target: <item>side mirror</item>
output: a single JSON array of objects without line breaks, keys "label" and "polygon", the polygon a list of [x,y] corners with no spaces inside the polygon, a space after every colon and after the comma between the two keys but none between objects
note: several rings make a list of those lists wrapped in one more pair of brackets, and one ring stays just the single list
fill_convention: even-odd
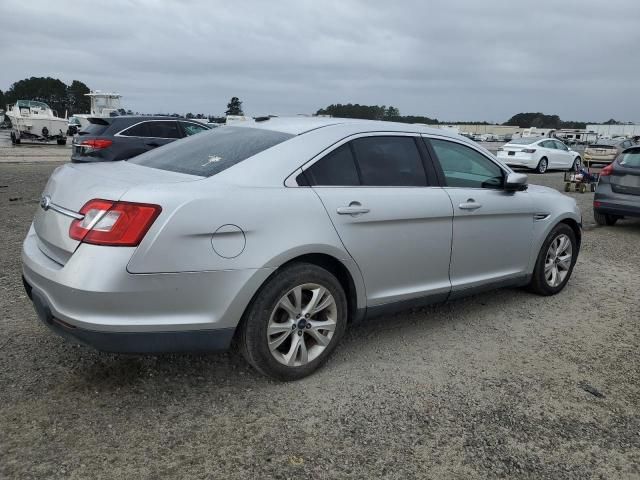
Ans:
[{"label": "side mirror", "polygon": [[528,177],[524,174],[510,172],[506,177],[505,182],[504,189],[507,191],[523,191],[527,189]]}]

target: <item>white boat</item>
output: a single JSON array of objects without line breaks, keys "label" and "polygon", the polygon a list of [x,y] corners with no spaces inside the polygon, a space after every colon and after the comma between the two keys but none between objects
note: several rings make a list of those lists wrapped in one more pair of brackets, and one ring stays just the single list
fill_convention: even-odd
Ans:
[{"label": "white boat", "polygon": [[86,114],[74,114],[72,118],[77,118],[79,121],[82,128],[83,128],[89,125],[88,118],[99,117],[109,117],[113,115],[118,115],[118,111],[121,107],[121,103],[120,100],[122,96],[120,94],[112,92],[101,92],[100,90],[96,90],[84,95],[90,97],[91,101],[90,113]]},{"label": "white boat", "polygon": [[41,141],[57,140],[58,144],[62,144],[66,143],[67,119],[57,117],[52,110],[46,103],[30,100],[18,100],[15,104],[9,105],[6,115],[11,120],[11,138],[13,143],[19,143],[23,138]]}]

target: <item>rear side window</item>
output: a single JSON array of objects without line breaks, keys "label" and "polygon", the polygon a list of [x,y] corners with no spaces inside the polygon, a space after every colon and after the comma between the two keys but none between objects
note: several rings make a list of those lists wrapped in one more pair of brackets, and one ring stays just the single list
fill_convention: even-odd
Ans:
[{"label": "rear side window", "polygon": [[554,142],[549,140],[548,140],[540,143],[541,146],[545,148],[554,149],[556,149],[556,146]]},{"label": "rear side window", "polygon": [[152,121],[147,123],[150,137],[161,138],[170,138],[174,139],[181,138],[181,135],[176,121]]},{"label": "rear side window", "polygon": [[304,172],[311,185],[326,186],[353,186],[360,185],[358,174],[353,156],[349,144],[345,144],[337,148],[315,163]]},{"label": "rear side window", "polygon": [[427,180],[420,154],[413,137],[375,136],[355,139],[351,142],[360,172],[361,182],[363,186],[427,186]]},{"label": "rear side window", "polygon": [[135,137],[150,137],[149,122],[143,122],[138,124],[134,125],[127,129],[118,134],[122,136]]},{"label": "rear side window", "polygon": [[441,140],[431,139],[430,142],[434,149],[444,174],[447,186],[451,187],[474,188],[502,188],[504,184],[504,173],[499,166],[483,155],[471,148],[457,143]]},{"label": "rear side window", "polygon": [[293,137],[291,134],[255,128],[224,126],[168,144],[160,149],[156,149],[130,159],[129,162],[149,167],[181,173],[209,177]]}]

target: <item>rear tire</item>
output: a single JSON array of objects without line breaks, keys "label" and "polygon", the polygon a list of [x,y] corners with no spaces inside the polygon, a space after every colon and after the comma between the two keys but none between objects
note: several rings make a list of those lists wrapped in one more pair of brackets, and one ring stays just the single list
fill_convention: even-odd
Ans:
[{"label": "rear tire", "polygon": [[555,295],[563,289],[571,276],[578,254],[578,247],[575,232],[567,224],[561,223],[553,228],[540,249],[531,281],[528,287],[530,291],[543,296]]},{"label": "rear tire", "polygon": [[541,158],[535,170],[537,174],[543,174],[547,171],[548,167],[548,161],[546,157],[542,157],[544,158]]},{"label": "rear tire", "polygon": [[576,157],[573,164],[572,169],[574,172],[579,170],[581,168],[582,162],[581,163],[581,159],[578,155],[578,157]]},{"label": "rear tire", "polygon": [[[237,344],[248,363],[261,373],[281,381],[292,381],[308,376],[324,364],[346,332],[348,310],[345,292],[336,277],[323,268],[307,263],[296,263],[285,267],[275,273],[259,291],[243,316]],[[310,316],[305,316],[305,309]]]},{"label": "rear tire", "polygon": [[599,212],[595,208],[593,212],[594,214],[594,218],[597,224],[603,226],[614,226],[618,219],[616,216]]}]

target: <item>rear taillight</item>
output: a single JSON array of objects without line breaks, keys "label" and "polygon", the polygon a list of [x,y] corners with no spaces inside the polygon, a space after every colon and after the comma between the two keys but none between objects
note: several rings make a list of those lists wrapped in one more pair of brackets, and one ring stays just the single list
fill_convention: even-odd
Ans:
[{"label": "rear taillight", "polygon": [[90,149],[94,150],[98,150],[110,147],[113,143],[112,140],[106,139],[88,139],[90,140],[85,140],[80,143],[81,146]]},{"label": "rear taillight", "polygon": [[80,211],[84,218],[75,220],[70,224],[69,235],[72,239],[91,244],[117,246],[137,246],[161,212],[161,207],[157,205],[126,202],[117,202],[99,199],[93,199],[86,203]]},{"label": "rear taillight", "polygon": [[608,176],[612,174],[614,169],[613,164],[609,164],[603,168],[602,169],[599,174],[601,177],[604,176]]},{"label": "rear taillight", "polygon": [[525,153],[533,153],[537,150],[535,149],[523,149],[522,152]]}]

